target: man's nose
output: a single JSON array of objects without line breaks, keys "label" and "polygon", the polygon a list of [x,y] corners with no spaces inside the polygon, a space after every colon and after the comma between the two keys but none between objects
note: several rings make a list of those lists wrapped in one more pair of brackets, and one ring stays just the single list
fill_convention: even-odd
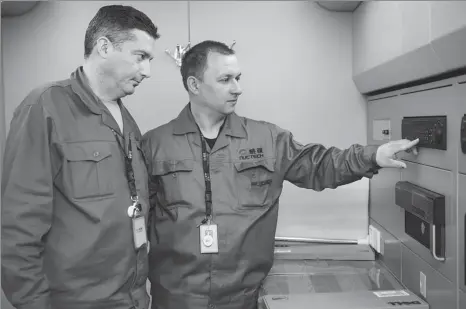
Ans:
[{"label": "man's nose", "polygon": [[143,61],[141,64],[141,75],[145,78],[150,78],[151,74],[151,70],[150,63],[147,59],[147,61]]},{"label": "man's nose", "polygon": [[234,94],[238,96],[242,94],[242,90],[240,85],[239,82],[236,81],[231,92],[233,93],[231,94]]}]

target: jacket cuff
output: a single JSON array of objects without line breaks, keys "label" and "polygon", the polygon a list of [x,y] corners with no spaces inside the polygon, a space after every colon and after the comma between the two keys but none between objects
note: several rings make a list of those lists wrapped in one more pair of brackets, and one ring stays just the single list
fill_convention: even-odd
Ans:
[{"label": "jacket cuff", "polygon": [[372,169],[375,174],[379,171],[378,170],[382,168],[382,167],[377,164],[376,155],[377,155],[377,151],[380,146],[371,146],[374,148],[373,153],[371,157],[371,161],[373,165]]},{"label": "jacket cuff", "polygon": [[377,151],[380,146],[375,145],[365,146],[366,159],[368,164],[368,172],[374,174],[378,174],[378,170],[379,170],[383,167],[381,167],[377,164],[376,157]]}]

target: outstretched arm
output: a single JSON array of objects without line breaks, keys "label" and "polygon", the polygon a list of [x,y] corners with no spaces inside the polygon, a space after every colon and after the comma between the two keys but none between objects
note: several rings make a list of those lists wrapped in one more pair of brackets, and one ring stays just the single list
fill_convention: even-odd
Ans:
[{"label": "outstretched arm", "polygon": [[406,167],[405,163],[392,159],[397,152],[409,149],[417,144],[417,140],[412,142],[405,140],[397,141],[378,146],[364,146],[355,144],[346,149],[339,149],[335,147],[327,148],[320,144],[310,144],[304,145],[294,140],[293,136],[290,132],[277,128],[276,143],[280,168],[283,174],[284,179],[289,181],[299,187],[311,189],[319,191],[329,188],[333,188],[359,180],[364,177],[371,178],[382,167]]}]

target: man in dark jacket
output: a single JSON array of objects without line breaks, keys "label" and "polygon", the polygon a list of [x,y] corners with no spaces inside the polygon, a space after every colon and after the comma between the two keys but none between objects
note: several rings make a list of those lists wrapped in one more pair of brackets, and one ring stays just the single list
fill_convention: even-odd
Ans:
[{"label": "man in dark jacket", "polygon": [[91,21],[85,35],[85,63],[75,70],[68,79],[47,84],[33,90],[15,110],[6,143],[2,179],[2,257],[2,287],[8,300],[18,309],[115,309],[148,308],[149,302],[146,286],[148,269],[146,229],[148,206],[147,172],[140,146],[141,133],[133,118],[122,103],[121,98],[132,94],[139,83],[150,76],[150,66],[155,42],[159,36],[157,28],[145,14],[129,6],[114,5],[102,7]]},{"label": "man in dark jacket", "polygon": [[256,307],[260,285],[272,266],[274,253],[274,239],[278,215],[278,206],[284,180],[288,181],[299,187],[320,191],[326,188],[333,188],[356,181],[364,177],[370,178],[382,167],[406,167],[405,163],[392,158],[398,152],[412,148],[418,141],[394,141],[379,147],[354,145],[347,149],[327,148],[318,144],[299,144],[291,133],[273,124],[238,116],[233,110],[242,91],[239,82],[241,72],[234,51],[220,42],[206,41],[193,46],[184,56],[181,68],[182,79],[190,100],[177,118],[145,134],[142,140],[151,178],[150,188],[154,209],[150,252],[149,256],[151,289],[154,309],[251,309]]}]

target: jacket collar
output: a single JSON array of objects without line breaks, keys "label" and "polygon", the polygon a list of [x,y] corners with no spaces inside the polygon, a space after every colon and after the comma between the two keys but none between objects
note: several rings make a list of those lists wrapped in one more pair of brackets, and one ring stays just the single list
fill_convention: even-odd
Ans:
[{"label": "jacket collar", "polygon": [[[87,78],[84,73],[82,65],[72,73],[70,78],[72,90],[79,96],[88,109],[92,112],[96,114],[102,114],[102,108],[104,108],[103,104],[100,100],[94,93],[90,87],[89,82]],[[119,105],[122,102],[118,101]]]},{"label": "jacket collar", "polygon": [[[103,103],[95,94],[90,87],[88,79],[85,75],[82,65],[72,73],[70,77],[71,83],[71,87],[74,93],[76,93],[87,108],[93,113],[102,116],[102,120],[104,124],[116,131],[120,133],[120,129],[116,122],[111,115],[111,114]],[[129,129],[128,126],[135,122],[119,98],[116,102],[119,104],[122,114],[124,130]]]},{"label": "jacket collar", "polygon": [[[191,111],[190,106],[191,103],[188,103],[174,121],[174,125],[173,134],[177,135],[181,135],[189,133],[200,133]],[[244,124],[241,118],[237,114],[233,112],[226,117],[222,131],[225,135],[229,135],[235,137],[242,138],[246,138],[246,129]]]}]

